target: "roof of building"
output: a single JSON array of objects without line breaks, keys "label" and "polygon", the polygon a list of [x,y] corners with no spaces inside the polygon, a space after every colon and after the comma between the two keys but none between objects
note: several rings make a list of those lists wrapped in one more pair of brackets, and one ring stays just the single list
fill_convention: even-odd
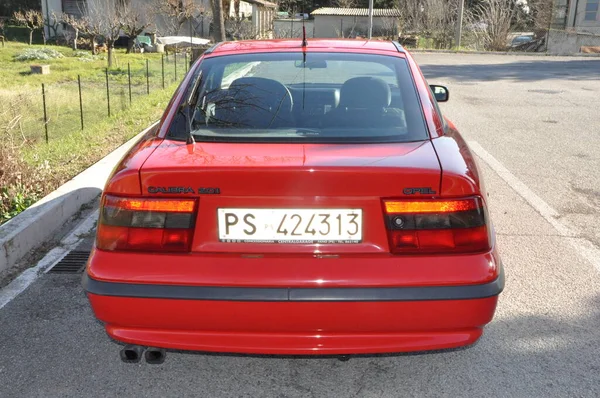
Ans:
[{"label": "roof of building", "polygon": [[[315,16],[319,15],[328,16],[359,16],[364,17],[368,16],[368,8],[339,8],[325,7],[314,10],[311,15]],[[400,10],[396,9],[373,9],[373,17],[400,17],[401,15]]]},{"label": "roof of building", "polygon": [[264,0],[242,0],[245,2],[250,4],[254,4],[260,6],[270,8],[277,8],[277,4]]},{"label": "roof of building", "polygon": [[[278,40],[256,40],[242,41],[224,42],[216,46],[212,52],[213,54],[235,52],[233,53],[256,52],[268,50],[271,51],[301,49],[301,39],[280,39]],[[308,39],[308,44],[306,48],[309,52],[312,49],[321,49],[342,50],[346,49],[351,50],[380,51],[388,51],[398,53],[398,48],[390,41],[356,39]]]}]

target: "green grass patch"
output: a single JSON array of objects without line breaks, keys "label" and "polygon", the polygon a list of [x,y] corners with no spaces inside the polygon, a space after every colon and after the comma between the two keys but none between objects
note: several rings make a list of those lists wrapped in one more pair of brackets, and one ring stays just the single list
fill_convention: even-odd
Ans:
[{"label": "green grass patch", "polygon": [[[164,58],[164,66],[160,54],[126,54],[120,50],[116,51],[117,64],[107,72],[111,114],[108,118],[108,101],[106,79],[106,54],[94,56],[57,46],[46,46],[61,53],[64,57],[40,61],[17,61],[14,56],[30,49],[40,49],[46,47],[8,42],[5,48],[0,48],[0,141],[0,224],[94,163],[138,133],[161,116],[177,85],[187,71],[183,56],[179,56],[176,64],[173,55]],[[30,74],[30,64],[50,64],[51,73],[47,75]],[[81,90],[83,110],[83,130],[81,124],[81,112],[79,98],[78,75],[81,80]],[[41,83],[45,89],[47,123],[45,123]]]}]

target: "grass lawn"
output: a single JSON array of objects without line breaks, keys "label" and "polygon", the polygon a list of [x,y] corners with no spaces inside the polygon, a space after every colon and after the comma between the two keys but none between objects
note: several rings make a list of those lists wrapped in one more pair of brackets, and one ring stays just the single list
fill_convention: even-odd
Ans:
[{"label": "grass lawn", "polygon": [[[7,41],[5,48],[0,47],[0,169],[0,223],[15,215],[26,207],[80,172],[132,137],[161,116],[176,86],[185,74],[187,67],[181,54],[175,65],[173,54],[164,59],[164,90],[161,54],[126,54],[121,50],[116,50],[116,64],[108,71],[110,96],[111,117],[108,117],[106,85],[107,53],[92,57],[89,51],[76,53],[66,47],[46,46],[60,52],[63,58],[39,61],[15,61],[15,56],[30,48],[40,49],[45,47]],[[52,72],[48,75],[30,74],[31,64],[48,64]],[[45,84],[48,139],[46,144],[41,84]],[[81,77],[84,129],[81,125],[77,77]],[[131,70],[131,102],[128,69],[128,62]],[[148,62],[148,79],[146,75],[146,62]]]}]

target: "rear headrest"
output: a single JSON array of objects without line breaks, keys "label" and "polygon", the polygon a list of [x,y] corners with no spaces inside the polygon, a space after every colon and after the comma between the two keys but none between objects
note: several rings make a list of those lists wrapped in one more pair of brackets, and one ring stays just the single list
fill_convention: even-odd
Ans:
[{"label": "rear headrest", "polygon": [[284,109],[289,106],[292,99],[289,90],[282,84],[275,80],[257,77],[243,77],[235,80],[229,85],[229,93],[238,100],[251,100],[258,103],[254,105],[271,106],[282,106],[282,101],[286,101],[283,111],[289,111],[292,109]]},{"label": "rear headrest", "polygon": [[369,77],[358,77],[347,80],[341,87],[340,100],[340,107],[353,108],[388,108],[391,102],[391,91],[388,84],[383,80],[379,78]]},{"label": "rear headrest", "polygon": [[215,113],[215,119],[224,124],[250,128],[264,128],[286,126],[292,125],[292,114],[293,104],[290,92],[283,84],[275,80],[256,77],[243,77],[233,81],[228,88],[226,96],[222,102],[216,104]]}]

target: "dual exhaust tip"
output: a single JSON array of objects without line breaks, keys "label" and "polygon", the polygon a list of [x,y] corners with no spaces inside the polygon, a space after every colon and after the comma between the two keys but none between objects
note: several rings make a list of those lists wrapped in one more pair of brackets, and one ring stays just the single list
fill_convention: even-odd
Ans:
[{"label": "dual exhaust tip", "polygon": [[[148,364],[161,364],[165,361],[166,355],[166,350],[162,348],[149,347],[147,348],[137,345],[126,345],[120,352],[120,357],[123,362],[128,363],[139,363],[143,356]],[[351,357],[347,355],[341,355],[337,358],[343,362],[349,361]]]},{"label": "dual exhaust tip", "polygon": [[143,356],[148,364],[161,364],[165,361],[166,355],[166,350],[162,348],[158,348],[150,347],[146,348],[142,346],[134,345],[126,345],[120,352],[120,357],[123,362],[128,363],[136,363],[140,362]]}]

